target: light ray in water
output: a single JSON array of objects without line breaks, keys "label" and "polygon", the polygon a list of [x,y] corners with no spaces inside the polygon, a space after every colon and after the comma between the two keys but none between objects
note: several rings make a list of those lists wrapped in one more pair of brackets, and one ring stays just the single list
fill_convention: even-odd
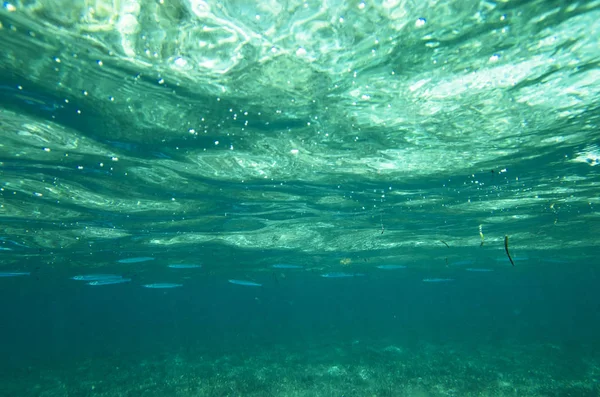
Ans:
[{"label": "light ray in water", "polygon": [[376,268],[385,270],[389,270],[404,269],[407,267],[403,265],[395,265],[391,264],[389,265],[380,265],[376,266]]},{"label": "light ray in water", "polygon": [[258,287],[262,286],[262,284],[250,281],[243,280],[229,279],[228,282],[233,284],[245,286],[249,286]]},{"label": "light ray in water", "polygon": [[168,289],[182,287],[183,285],[184,284],[170,283],[151,283],[153,284],[149,284],[143,285],[144,288],[155,289]]},{"label": "light ray in water", "polygon": [[121,279],[122,277],[123,276],[112,274],[90,274],[86,275],[77,275],[73,277],[71,277],[72,280],[83,281],[96,281],[114,279]]},{"label": "light ray in water", "polygon": [[152,257],[134,257],[130,258],[126,258],[118,260],[118,263],[122,263],[127,264],[144,262],[154,260],[154,258]]},{"label": "light ray in water", "polygon": [[132,280],[129,278],[119,278],[117,279],[108,279],[91,281],[87,283],[87,285],[94,286],[111,285],[124,283],[129,282]]},{"label": "light ray in water", "polygon": [[28,276],[32,273],[28,272],[0,272],[0,277],[13,277],[24,276]]},{"label": "light ray in water", "polygon": [[485,268],[467,268],[466,271],[473,272],[491,272],[495,271],[493,269]]},{"label": "light ray in water", "polygon": [[285,264],[275,264],[270,267],[277,269],[301,269],[304,267],[299,265]]},{"label": "light ray in water", "polygon": [[192,269],[201,268],[201,265],[193,264],[169,264],[168,267],[174,269]]}]

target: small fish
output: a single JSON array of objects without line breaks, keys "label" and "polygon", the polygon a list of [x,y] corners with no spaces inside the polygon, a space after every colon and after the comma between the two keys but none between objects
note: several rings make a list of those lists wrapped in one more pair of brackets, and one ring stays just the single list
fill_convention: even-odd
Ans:
[{"label": "small fish", "polygon": [[174,269],[190,269],[201,268],[201,265],[193,264],[169,264],[168,267]]},{"label": "small fish", "polygon": [[392,264],[388,265],[379,265],[375,267],[381,269],[385,270],[389,270],[404,269],[407,267],[403,265],[395,265]]},{"label": "small fish", "polygon": [[85,284],[92,286],[97,286],[108,285],[119,284],[129,282],[132,280],[129,278],[120,278],[116,279],[111,279],[97,280],[91,281]]},{"label": "small fish", "polygon": [[437,283],[450,282],[454,281],[454,279],[446,278],[426,278],[421,281],[428,283]]},{"label": "small fish", "polygon": [[262,284],[250,281],[243,280],[229,279],[228,282],[233,284],[247,286],[251,286],[258,287],[262,286]]},{"label": "small fish", "polygon": [[24,276],[28,276],[32,273],[28,272],[0,272],[0,277],[13,277]]},{"label": "small fish", "polygon": [[493,269],[485,268],[467,268],[466,271],[473,272],[491,272],[495,271]]},{"label": "small fish", "polygon": [[321,274],[321,277],[328,278],[346,278],[364,276],[364,274],[360,273],[355,273],[335,272],[331,272],[329,273]]},{"label": "small fish", "polygon": [[127,264],[144,262],[154,260],[154,258],[152,257],[134,257],[130,258],[126,258],[118,260],[118,263],[122,263]]},{"label": "small fish", "polygon": [[303,267],[304,266],[289,264],[275,264],[270,267],[277,269],[302,269]]},{"label": "small fish", "polygon": [[86,275],[78,275],[70,278],[73,280],[82,281],[96,281],[114,279],[121,279],[122,277],[123,276],[112,274],[90,274]]},{"label": "small fish", "polygon": [[168,283],[152,283],[154,284],[149,284],[143,285],[144,288],[155,289],[166,289],[182,287],[183,285],[184,284]]}]

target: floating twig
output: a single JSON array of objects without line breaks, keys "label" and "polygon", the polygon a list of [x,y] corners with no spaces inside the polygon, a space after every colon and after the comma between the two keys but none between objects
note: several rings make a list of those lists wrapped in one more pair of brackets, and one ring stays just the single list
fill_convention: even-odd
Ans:
[{"label": "floating twig", "polygon": [[508,235],[505,235],[504,242],[505,250],[508,257],[512,265],[513,266],[514,266],[514,262],[509,252],[508,243]]}]

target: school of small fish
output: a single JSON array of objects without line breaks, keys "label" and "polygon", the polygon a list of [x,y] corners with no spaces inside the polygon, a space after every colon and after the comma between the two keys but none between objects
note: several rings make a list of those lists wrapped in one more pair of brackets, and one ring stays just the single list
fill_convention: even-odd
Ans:
[{"label": "school of small fish", "polygon": [[[126,277],[120,274],[108,273],[90,273],[88,274],[81,274],[70,277],[71,280],[79,281],[86,285],[93,286],[102,286],[115,285],[129,283],[133,281],[133,276]],[[320,277],[328,279],[347,279],[367,276],[366,273],[333,271],[331,272],[320,273]],[[173,274],[187,274],[186,270],[201,269],[203,265],[192,263],[171,263],[166,266],[170,269],[174,269]],[[140,285],[147,289],[171,289],[183,287],[185,284],[174,282],[154,282]],[[156,258],[149,256],[143,257],[129,257],[118,259],[116,262],[120,264],[135,264],[152,261]],[[269,268],[281,271],[294,270],[302,270],[306,267],[298,264],[280,263],[269,265]],[[228,279],[227,281],[231,284],[247,287],[262,287],[263,283],[246,279]],[[0,278],[31,276],[31,272],[14,270],[16,271],[0,271]],[[398,264],[382,264],[374,266],[377,269],[387,271],[407,269],[407,266]],[[421,279],[425,283],[445,283],[454,282],[453,278],[430,277]],[[475,273],[489,273],[495,270],[491,268],[470,267],[463,270]],[[465,260],[452,263],[451,265],[471,265],[475,262],[471,260]]]}]

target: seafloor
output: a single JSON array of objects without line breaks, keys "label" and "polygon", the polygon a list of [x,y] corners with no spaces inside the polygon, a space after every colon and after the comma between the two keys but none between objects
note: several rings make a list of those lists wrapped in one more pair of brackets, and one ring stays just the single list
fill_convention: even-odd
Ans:
[{"label": "seafloor", "polygon": [[497,396],[600,396],[600,361],[592,349],[581,346],[562,346],[543,344],[520,345],[505,343],[501,346],[484,345],[470,346],[420,344],[409,348],[397,345],[373,344],[357,340],[347,343],[316,346],[262,346],[216,354],[198,350],[133,356],[123,356],[113,352],[98,358],[16,368],[0,373],[0,396],[45,397],[71,397],[86,396],[109,397],[123,396],[166,397],[221,397],[261,396],[306,397]]}]

